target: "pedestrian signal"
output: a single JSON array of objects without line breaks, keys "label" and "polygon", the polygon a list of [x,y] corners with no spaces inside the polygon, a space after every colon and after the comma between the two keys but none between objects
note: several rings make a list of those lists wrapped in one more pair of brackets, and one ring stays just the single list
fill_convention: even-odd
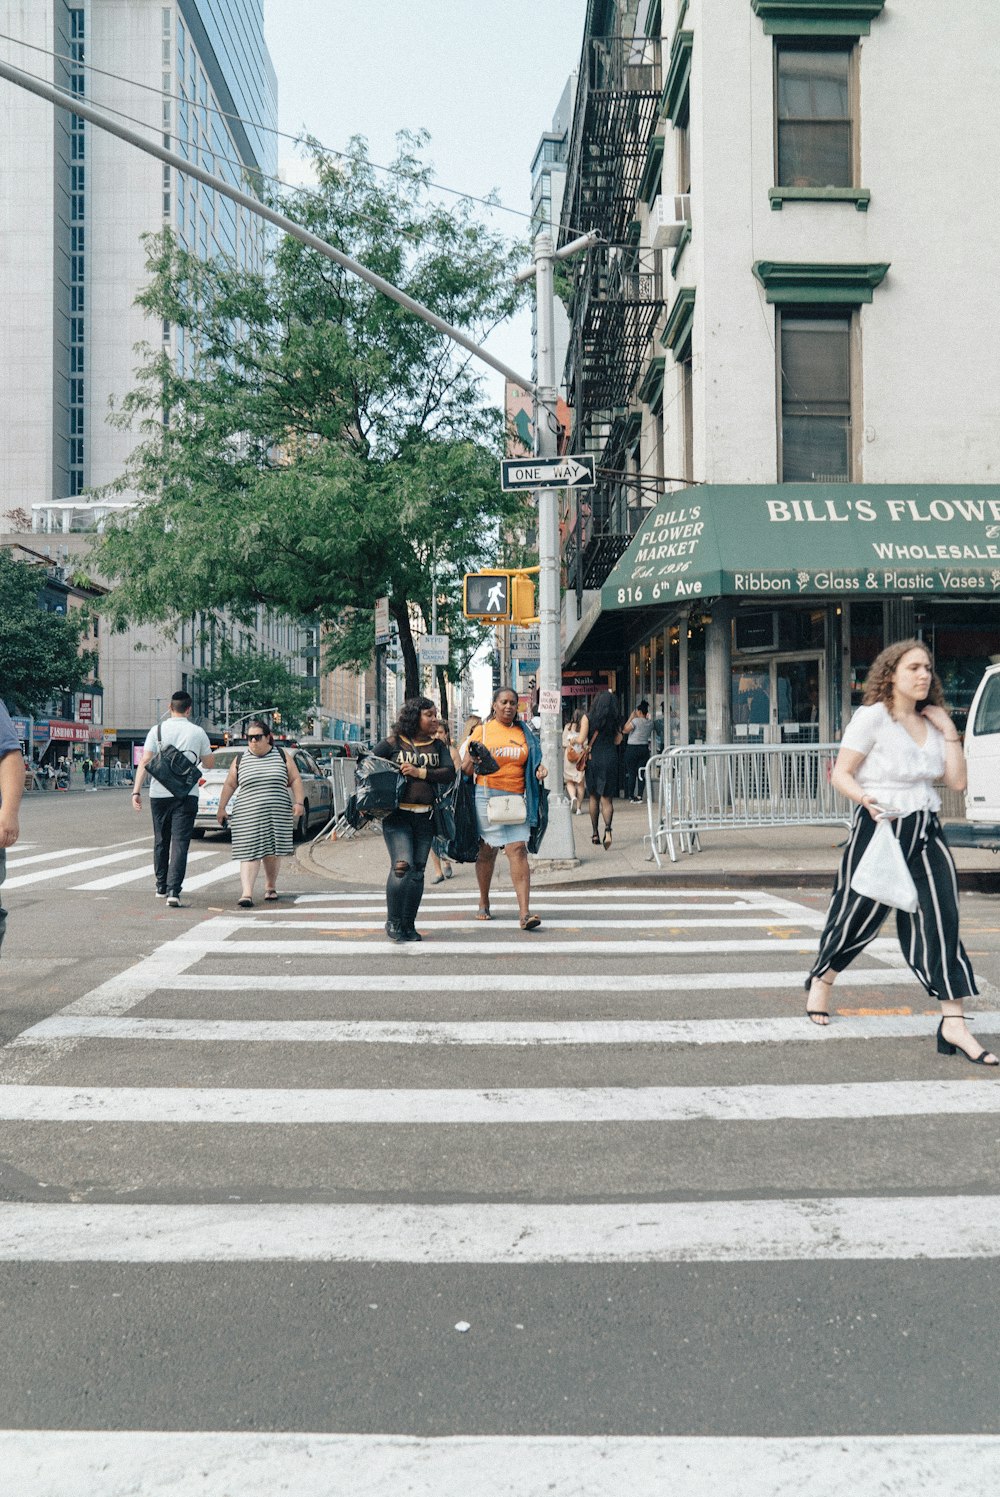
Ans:
[{"label": "pedestrian signal", "polygon": [[282,722],[282,715],[280,711],[275,711],[272,715],[272,720],[273,726],[280,726]]},{"label": "pedestrian signal", "polygon": [[536,617],[535,590],[531,577],[520,572],[488,571],[465,575],[463,611],[466,617],[485,623],[522,624],[534,621]]}]

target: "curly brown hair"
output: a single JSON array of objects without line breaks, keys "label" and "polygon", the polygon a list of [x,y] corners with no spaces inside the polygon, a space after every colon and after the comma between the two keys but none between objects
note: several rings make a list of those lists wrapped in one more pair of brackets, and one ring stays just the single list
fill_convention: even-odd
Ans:
[{"label": "curly brown hair", "polygon": [[863,688],[862,706],[883,703],[891,711],[893,693],[892,678],[901,659],[911,650],[920,649],[925,653],[932,670],[932,679],[926,700],[934,705],[945,706],[945,701],[940,679],[933,670],[933,660],[929,649],[923,641],[911,638],[888,646],[878,655],[869,670]]}]

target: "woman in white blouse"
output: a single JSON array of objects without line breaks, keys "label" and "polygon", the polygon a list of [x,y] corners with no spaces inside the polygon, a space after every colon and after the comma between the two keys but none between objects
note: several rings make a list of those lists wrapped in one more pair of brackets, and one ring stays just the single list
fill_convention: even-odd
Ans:
[{"label": "woman in white blouse", "polygon": [[920,901],[914,915],[897,910],[897,930],[904,958],[928,993],[939,1001],[942,1018],[936,1035],[939,1054],[961,1053],[973,1063],[996,1067],[998,1058],[979,1045],[966,1025],[962,1000],[978,994],[972,968],[959,936],[957,884],[954,864],[937,817],[941,802],[933,783],[939,779],[958,792],[966,787],[966,768],[960,738],[943,703],[943,693],[926,647],[914,639],[888,646],[875,660],[866,680],[862,704],[845,730],[832,776],[833,788],[859,806],[835,885],[817,956],[807,979],[807,1015],[817,1026],[829,1024],[829,996],[835,978],[877,934],[890,908],[852,891],[851,878],[882,814],[887,813],[906,859]]}]

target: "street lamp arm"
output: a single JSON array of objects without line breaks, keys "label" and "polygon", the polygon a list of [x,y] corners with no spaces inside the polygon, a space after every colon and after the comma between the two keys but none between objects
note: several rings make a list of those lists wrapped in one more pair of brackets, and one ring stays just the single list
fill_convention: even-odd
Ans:
[{"label": "street lamp arm", "polygon": [[370,284],[377,290],[426,322],[508,379],[531,392],[535,391],[535,383],[496,358],[459,329],[451,325],[395,286],[284,215],[192,162],[105,114],[81,97],[71,95],[36,78],[4,60],[0,60],[0,77],[71,113],[75,114],[189,177],[193,177],[223,196],[240,205]]}]

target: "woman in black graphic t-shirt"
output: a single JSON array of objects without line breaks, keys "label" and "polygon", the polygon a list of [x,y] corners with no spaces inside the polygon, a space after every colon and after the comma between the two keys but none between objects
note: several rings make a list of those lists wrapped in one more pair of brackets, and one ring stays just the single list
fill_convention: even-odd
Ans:
[{"label": "woman in black graphic t-shirt", "polygon": [[386,934],[393,942],[418,941],[422,939],[414,925],[423,892],[425,867],[433,839],[433,812],[437,785],[446,785],[454,779],[455,771],[447,745],[435,737],[439,724],[437,710],[430,698],[406,699],[390,736],[375,746],[374,754],[397,763],[408,784],[398,810],[382,820],[382,828],[391,864],[386,890],[387,906]]}]

